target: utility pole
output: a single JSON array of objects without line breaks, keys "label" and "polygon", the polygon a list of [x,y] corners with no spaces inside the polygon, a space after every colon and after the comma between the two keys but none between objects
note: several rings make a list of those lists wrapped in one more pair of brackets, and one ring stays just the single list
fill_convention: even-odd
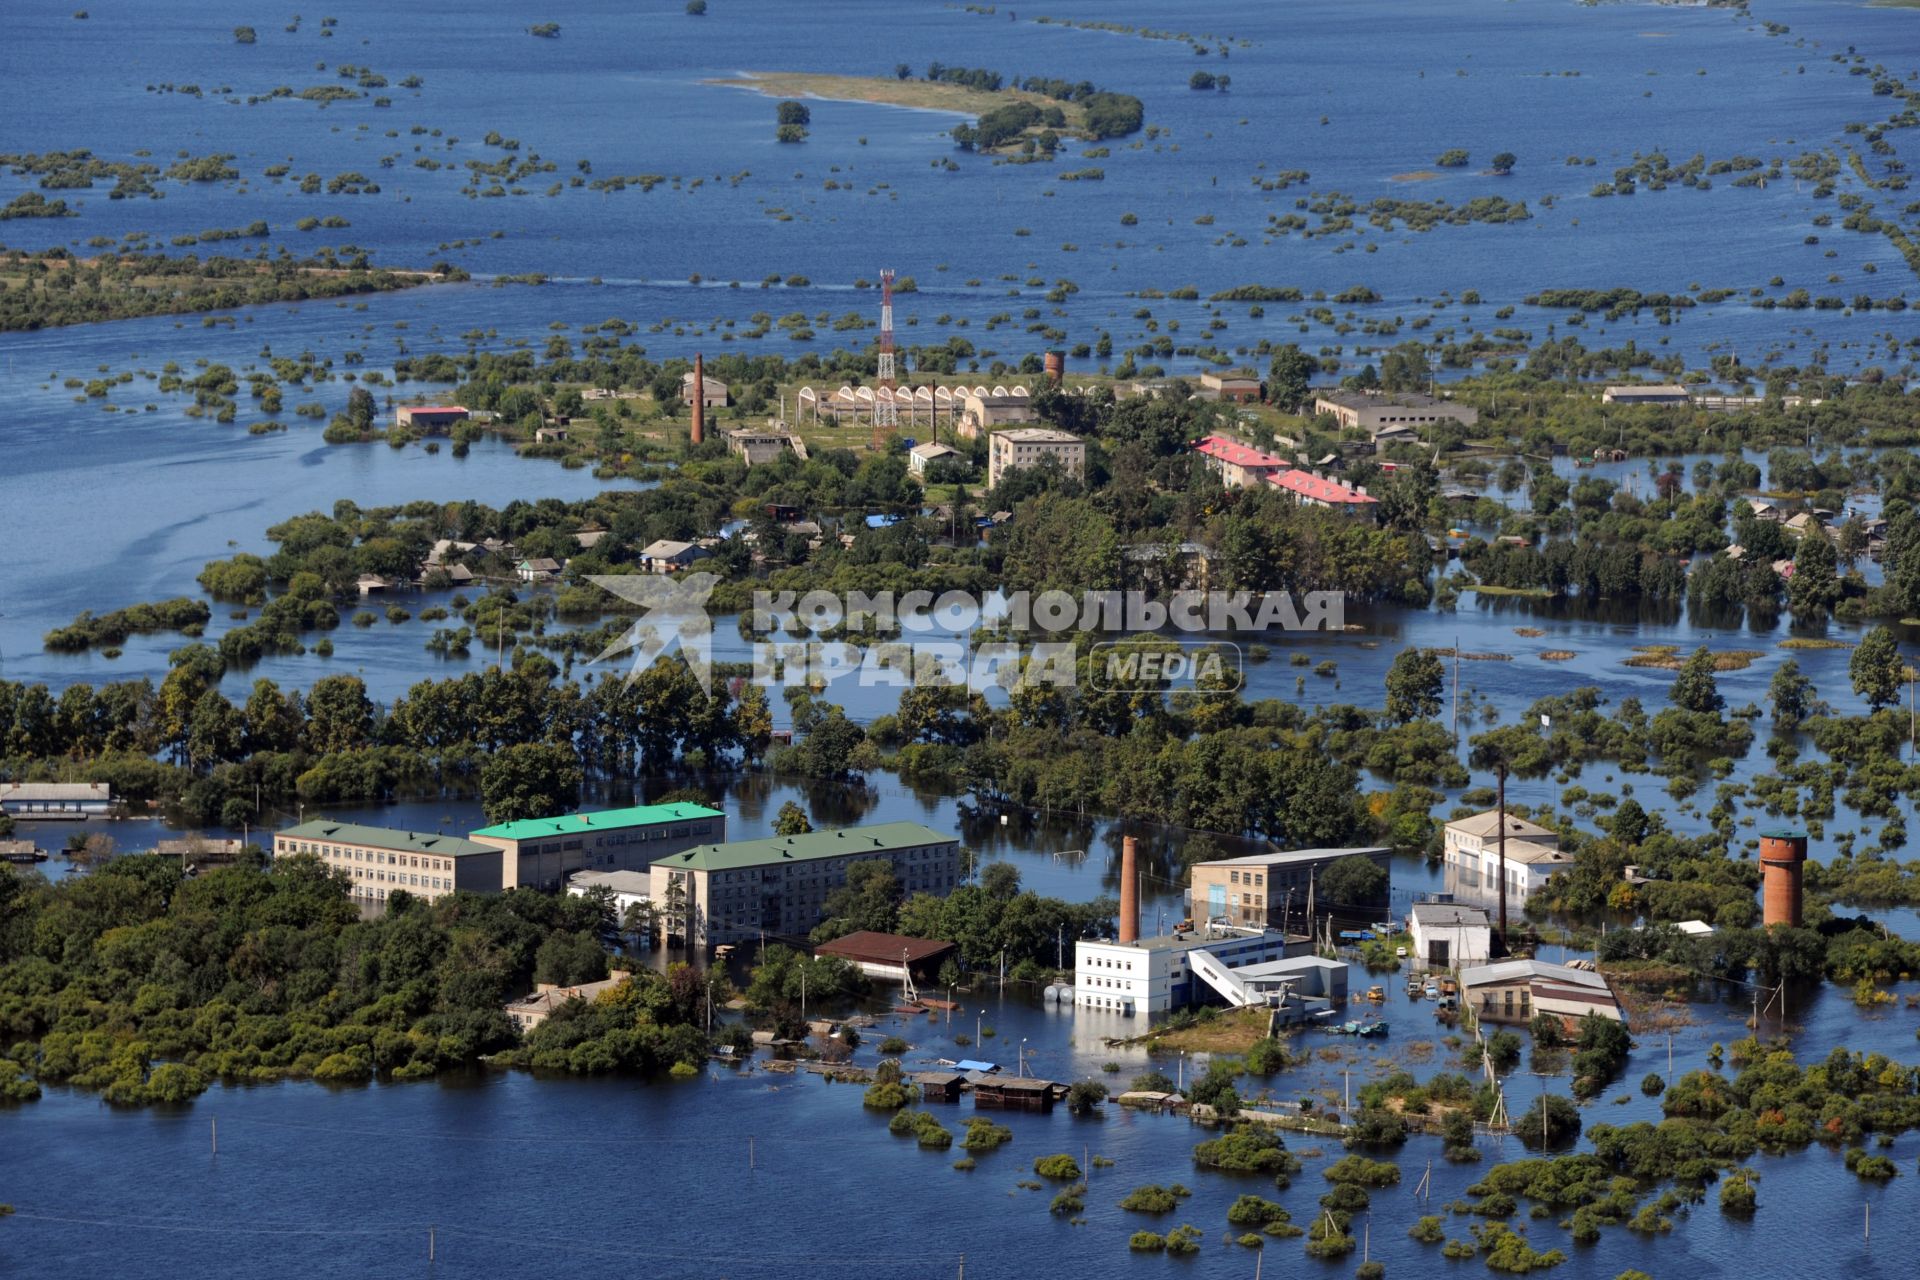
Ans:
[{"label": "utility pole", "polygon": [[1453,657],[1452,739],[1457,750],[1459,740],[1459,702],[1460,680],[1460,637],[1456,635]]},{"label": "utility pole", "polygon": [[429,1263],[434,1262],[436,1251],[435,1226],[430,1224],[429,1231]]},{"label": "utility pole", "polygon": [[217,1117],[210,1118],[211,1138],[211,1150],[213,1155],[217,1156],[218,1152],[217,1131]]},{"label": "utility pole", "polygon": [[1498,820],[1497,841],[1499,866],[1498,903],[1499,927],[1502,943],[1506,943],[1508,930],[1506,841],[1507,827],[1507,815],[1505,789],[1507,774],[1507,763],[1502,759],[1496,765],[1498,788]]}]

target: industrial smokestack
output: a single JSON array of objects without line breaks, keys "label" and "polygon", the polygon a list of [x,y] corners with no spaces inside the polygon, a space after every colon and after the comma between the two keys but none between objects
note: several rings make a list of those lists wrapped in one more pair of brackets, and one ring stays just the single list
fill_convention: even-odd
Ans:
[{"label": "industrial smokestack", "polygon": [[701,354],[696,353],[693,375],[692,390],[692,411],[690,441],[694,446],[704,442],[704,394],[703,359]]},{"label": "industrial smokestack", "polygon": [[1123,840],[1118,941],[1124,944],[1137,942],[1139,934],[1137,839],[1127,835]]},{"label": "industrial smokestack", "polygon": [[1057,385],[1061,382],[1064,376],[1066,357],[1066,352],[1056,350],[1046,351],[1044,358],[1044,375],[1048,381]]}]

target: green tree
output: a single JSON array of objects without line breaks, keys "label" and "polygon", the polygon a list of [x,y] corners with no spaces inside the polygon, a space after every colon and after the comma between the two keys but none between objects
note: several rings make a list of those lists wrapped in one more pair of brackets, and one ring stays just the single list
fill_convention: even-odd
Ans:
[{"label": "green tree", "polygon": [[1493,173],[1501,175],[1509,174],[1517,162],[1517,158],[1512,152],[1502,152],[1496,154],[1491,161],[1491,166]]},{"label": "green tree", "polygon": [[1293,410],[1304,402],[1309,392],[1311,378],[1319,369],[1318,359],[1304,352],[1297,344],[1289,343],[1276,348],[1270,362],[1267,391],[1270,402],[1284,410]]},{"label": "green tree", "polygon": [[1793,730],[1815,711],[1815,685],[1802,672],[1796,659],[1788,658],[1778,668],[1769,685],[1768,697],[1773,707],[1773,717],[1777,726],[1784,730]]},{"label": "green tree", "polygon": [[1670,692],[1670,701],[1682,710],[1702,714],[1717,715],[1724,708],[1724,698],[1718,693],[1713,654],[1703,645],[1690,655],[1679,671]]},{"label": "green tree", "polygon": [[792,800],[783,803],[777,814],[773,833],[778,836],[790,836],[807,834],[815,830],[805,810]]},{"label": "green tree", "polygon": [[1849,664],[1849,672],[1854,692],[1867,701],[1870,710],[1876,711],[1898,702],[1906,673],[1895,636],[1887,626],[1881,625],[1867,634],[1852,654]]},{"label": "green tree", "polygon": [[1439,658],[1429,651],[1418,648],[1407,648],[1397,655],[1386,676],[1386,711],[1389,718],[1399,724],[1434,716],[1440,709],[1446,671]]},{"label": "green tree", "polygon": [[1803,623],[1817,621],[1827,616],[1841,597],[1841,587],[1837,574],[1838,566],[1836,550],[1823,532],[1815,530],[1802,537],[1794,555],[1792,575],[1788,582],[1788,600],[1796,621]]},{"label": "green tree", "polygon": [[571,812],[577,805],[582,773],[573,748],[557,744],[531,742],[514,744],[487,757],[481,769],[480,786],[484,813],[489,823],[504,823],[530,818],[554,816]]},{"label": "green tree", "polygon": [[307,699],[307,746],[317,754],[350,751],[366,745],[372,736],[375,716],[374,708],[363,681],[358,676],[326,676],[314,682]]},{"label": "green tree", "polygon": [[810,124],[810,109],[805,103],[794,100],[783,100],[777,104],[777,120],[780,125],[789,125],[806,126]]},{"label": "green tree", "polygon": [[1317,885],[1321,903],[1351,907],[1370,906],[1385,900],[1389,883],[1389,873],[1365,855],[1349,855],[1335,860],[1320,874]]}]

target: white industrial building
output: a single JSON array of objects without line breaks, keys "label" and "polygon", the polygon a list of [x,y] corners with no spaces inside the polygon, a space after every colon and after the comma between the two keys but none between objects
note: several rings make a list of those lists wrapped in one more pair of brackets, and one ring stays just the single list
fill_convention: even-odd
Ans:
[{"label": "white industrial building", "polygon": [[1492,930],[1487,913],[1480,908],[1449,903],[1416,903],[1410,911],[1408,921],[1415,966],[1439,970],[1485,964],[1490,959]]},{"label": "white industrial building", "polygon": [[1236,1007],[1284,1003],[1287,992],[1345,1003],[1345,964],[1312,957],[1308,938],[1275,930],[1201,929],[1130,942],[1082,940],[1076,944],[1072,1005],[1134,1018],[1169,1012],[1217,997]]},{"label": "white industrial building", "polygon": [[[1501,819],[1497,810],[1490,810],[1448,823],[1444,830],[1445,883],[1448,894],[1484,905],[1498,901],[1501,872]],[[1504,850],[1508,908],[1522,910],[1529,898],[1545,887],[1552,876],[1572,863],[1572,856],[1560,847],[1559,833],[1509,813],[1505,820]]]}]

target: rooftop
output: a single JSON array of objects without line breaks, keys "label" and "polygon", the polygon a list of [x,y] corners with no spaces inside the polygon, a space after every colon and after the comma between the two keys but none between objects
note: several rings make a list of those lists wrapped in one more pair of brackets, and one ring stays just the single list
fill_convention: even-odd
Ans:
[{"label": "rooftop", "polygon": [[1310,472],[1292,469],[1268,477],[1268,483],[1306,498],[1325,503],[1347,505],[1376,504],[1378,499],[1358,489]]},{"label": "rooftop", "polygon": [[1622,384],[1605,386],[1604,395],[1616,398],[1623,396],[1654,396],[1685,397],[1691,394],[1683,384]]},{"label": "rooftop", "polygon": [[1216,936],[1208,936],[1207,930],[1199,929],[1139,939],[1131,944],[1108,940],[1082,940],[1092,945],[1152,951],[1185,951],[1219,947],[1229,943],[1239,943],[1251,946],[1310,941],[1305,935],[1292,935],[1279,930],[1236,929]]},{"label": "rooftop", "polygon": [[1229,465],[1259,467],[1287,468],[1291,465],[1284,459],[1222,436],[1210,435],[1197,442],[1194,447],[1195,451],[1204,456]]},{"label": "rooftop", "polygon": [[111,800],[111,784],[102,782],[64,783],[5,782],[0,784],[0,800],[37,801],[80,800]]},{"label": "rooftop", "polygon": [[[1495,838],[1499,830],[1499,810],[1492,809],[1446,823],[1447,829],[1462,835]],[[1550,829],[1509,813],[1506,820],[1506,833],[1510,839],[1516,836],[1527,839],[1547,837],[1557,842],[1558,834]]]},{"label": "rooftop", "polygon": [[1489,927],[1489,918],[1486,912],[1480,908],[1450,904],[1430,903],[1417,903],[1411,908],[1410,917],[1422,925],[1430,927],[1464,926],[1473,927]]},{"label": "rooftop", "polygon": [[576,889],[606,888],[616,893],[647,895],[650,889],[650,878],[647,872],[630,870],[599,871],[587,871],[576,872],[568,878],[569,887]]},{"label": "rooftop", "polygon": [[1463,969],[1460,975],[1462,985],[1468,987],[1502,983],[1523,979],[1550,982],[1560,986],[1584,988],[1591,991],[1612,993],[1607,981],[1598,973],[1532,959],[1519,959]]},{"label": "rooftop", "polygon": [[1022,427],[995,432],[995,438],[1008,440],[1015,443],[1040,444],[1083,444],[1082,438],[1070,433],[1047,427]]},{"label": "rooftop", "polygon": [[723,816],[719,811],[691,803],[673,803],[575,814],[502,823],[476,830],[471,835],[514,840],[534,839],[547,836],[616,829]]},{"label": "rooftop", "polygon": [[852,933],[815,947],[815,955],[835,956],[850,961],[899,965],[903,959],[909,964],[920,964],[945,955],[956,949],[955,943],[865,930]]},{"label": "rooftop", "polygon": [[1319,848],[1261,853],[1199,863],[1195,867],[1267,866],[1310,863],[1353,855],[1370,856],[1391,852],[1384,846],[1341,848]]},{"label": "rooftop", "polygon": [[918,846],[956,843],[958,838],[913,822],[897,822],[814,832],[802,835],[775,837],[703,845],[657,859],[653,865],[670,868],[721,871],[843,856],[855,856]]},{"label": "rooftop", "polygon": [[1315,393],[1318,401],[1355,409],[1379,407],[1428,408],[1451,403],[1445,399],[1421,393],[1407,392],[1323,390]]},{"label": "rooftop", "polygon": [[498,849],[461,837],[440,833],[422,833],[397,829],[315,819],[276,832],[276,838],[359,845],[395,851],[456,857],[499,853]]}]

